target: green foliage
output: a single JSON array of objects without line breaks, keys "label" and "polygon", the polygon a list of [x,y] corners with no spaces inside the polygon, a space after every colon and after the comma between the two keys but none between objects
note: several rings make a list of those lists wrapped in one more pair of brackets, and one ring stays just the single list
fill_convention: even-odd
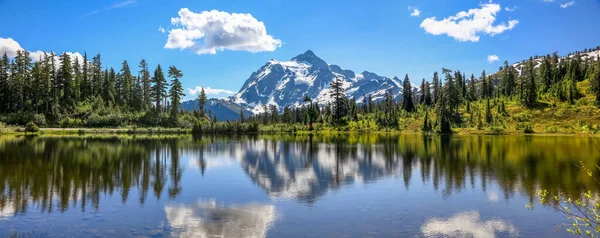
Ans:
[{"label": "green foliage", "polygon": [[24,130],[26,131],[24,132],[37,132],[39,131],[39,127],[32,121],[28,122],[25,126]]},{"label": "green foliage", "polygon": [[[542,189],[537,192],[536,194],[539,204],[552,207],[555,210],[564,214],[566,218],[570,223],[566,223],[557,227],[567,226],[566,231],[579,236],[594,237],[598,237],[600,234],[600,203],[597,198],[597,195],[593,194],[591,190],[589,190],[579,197],[573,197],[562,194],[552,196],[548,190]],[[581,160],[577,166],[588,176],[595,179],[592,170],[587,167]],[[525,208],[533,209],[534,203],[527,204]],[[600,169],[600,168],[597,164],[595,169]]]},{"label": "green foliage", "polygon": [[192,133],[197,134],[204,134],[227,133],[259,133],[259,127],[258,123],[254,122],[247,123],[235,122],[228,122],[230,121],[222,122],[208,122],[204,121],[195,124],[192,129]]}]

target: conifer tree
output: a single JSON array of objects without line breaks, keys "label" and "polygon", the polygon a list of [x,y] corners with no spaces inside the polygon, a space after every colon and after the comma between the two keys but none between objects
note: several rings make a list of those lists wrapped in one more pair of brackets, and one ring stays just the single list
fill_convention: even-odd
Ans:
[{"label": "conifer tree", "polygon": [[170,118],[171,122],[175,124],[178,122],[179,106],[181,101],[181,97],[185,96],[181,82],[180,83],[179,78],[184,77],[181,71],[174,66],[170,66],[168,72],[169,77],[172,78],[171,88],[169,94],[171,101],[171,105]]},{"label": "conifer tree", "polygon": [[202,118],[206,117],[205,116],[205,112],[204,107],[207,101],[207,97],[204,88],[202,87],[197,99],[199,110]]},{"label": "conifer tree", "polygon": [[468,98],[470,101],[474,101],[477,100],[477,97],[475,83],[475,78],[473,74],[472,74],[470,79],[469,82]]},{"label": "conifer tree", "polygon": [[432,100],[433,98],[433,103],[437,103],[437,101],[438,101],[441,88],[440,82],[439,79],[438,72],[434,72],[432,81],[433,89],[433,95]]},{"label": "conifer tree", "polygon": [[336,123],[340,123],[345,111],[345,97],[346,99],[345,93],[343,87],[343,83],[341,79],[339,78],[335,78],[330,84],[330,96],[333,98],[334,102],[333,102],[335,110],[334,120]]},{"label": "conifer tree", "polygon": [[154,100],[156,113],[157,112],[161,112],[163,107],[163,101],[165,100],[166,94],[167,82],[161,67],[160,63],[155,70],[154,75],[152,79],[153,80],[153,84],[151,88],[151,96]]},{"label": "conifer tree", "polygon": [[150,90],[151,82],[150,74],[149,72],[148,65],[144,59],[142,59],[139,65],[140,71],[139,70],[139,75],[141,78],[143,101],[143,109],[145,110],[151,108],[152,99],[150,96],[151,88]]},{"label": "conifer tree", "polygon": [[410,112],[411,112],[415,111],[415,107],[413,102],[413,98],[412,94],[413,94],[412,86],[409,80],[408,75],[406,73],[403,83],[402,107],[405,111]]},{"label": "conifer tree", "polygon": [[73,98],[73,84],[72,86],[73,78],[73,71],[70,56],[64,52],[60,57],[60,61],[61,63],[58,76],[59,87],[58,94],[60,95],[62,94],[60,102],[62,108],[68,111],[73,110],[75,102]]}]

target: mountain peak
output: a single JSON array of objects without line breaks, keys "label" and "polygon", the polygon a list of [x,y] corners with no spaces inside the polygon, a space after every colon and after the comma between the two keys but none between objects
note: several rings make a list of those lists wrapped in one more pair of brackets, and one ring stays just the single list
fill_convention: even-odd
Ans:
[{"label": "mountain peak", "polygon": [[314,54],[314,52],[308,49],[305,53],[298,55],[290,60],[297,62],[305,62],[311,64],[313,67],[318,68],[327,68],[328,64],[323,60]]}]

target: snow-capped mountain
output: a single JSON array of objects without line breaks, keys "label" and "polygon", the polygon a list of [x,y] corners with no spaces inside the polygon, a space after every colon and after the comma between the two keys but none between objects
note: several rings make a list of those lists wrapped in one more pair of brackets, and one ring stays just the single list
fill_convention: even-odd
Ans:
[{"label": "snow-capped mountain", "polygon": [[375,101],[383,99],[385,92],[391,90],[395,97],[399,96],[402,91],[402,82],[397,77],[389,78],[365,71],[361,73],[357,73],[326,62],[315,55],[311,50],[297,56],[288,61],[270,60],[257,71],[251,74],[238,93],[231,97],[233,101],[247,107],[256,114],[264,111],[264,105],[276,105],[280,110],[287,106],[292,108],[300,106],[306,95],[322,105],[332,101],[329,95],[329,85],[336,77],[343,81],[343,85],[347,97],[352,98],[360,102],[366,96],[370,94]]}]

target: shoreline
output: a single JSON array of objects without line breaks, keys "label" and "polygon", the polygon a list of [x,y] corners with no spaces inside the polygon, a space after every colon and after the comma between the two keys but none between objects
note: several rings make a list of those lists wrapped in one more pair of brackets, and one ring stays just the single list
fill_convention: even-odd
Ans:
[{"label": "shoreline", "polygon": [[[90,135],[162,135],[166,134],[179,135],[192,135],[192,128],[173,128],[151,127],[149,128],[39,128],[39,132],[26,132],[18,128],[8,131],[0,131],[0,135]],[[431,132],[386,130],[376,131],[343,131],[335,130],[307,131],[301,130],[299,131],[270,131],[248,132],[234,132],[230,133],[216,132],[200,133],[207,135],[214,135],[218,134],[227,135],[249,135],[256,134],[271,135],[282,134],[305,135],[330,135],[353,134],[377,134],[400,135],[444,135]],[[445,135],[465,136],[505,136],[509,135],[514,136],[566,136],[589,137],[600,137],[600,134],[585,132],[561,133],[525,133],[521,131],[514,131],[492,132],[484,130],[465,130],[458,128],[451,134]]]}]

